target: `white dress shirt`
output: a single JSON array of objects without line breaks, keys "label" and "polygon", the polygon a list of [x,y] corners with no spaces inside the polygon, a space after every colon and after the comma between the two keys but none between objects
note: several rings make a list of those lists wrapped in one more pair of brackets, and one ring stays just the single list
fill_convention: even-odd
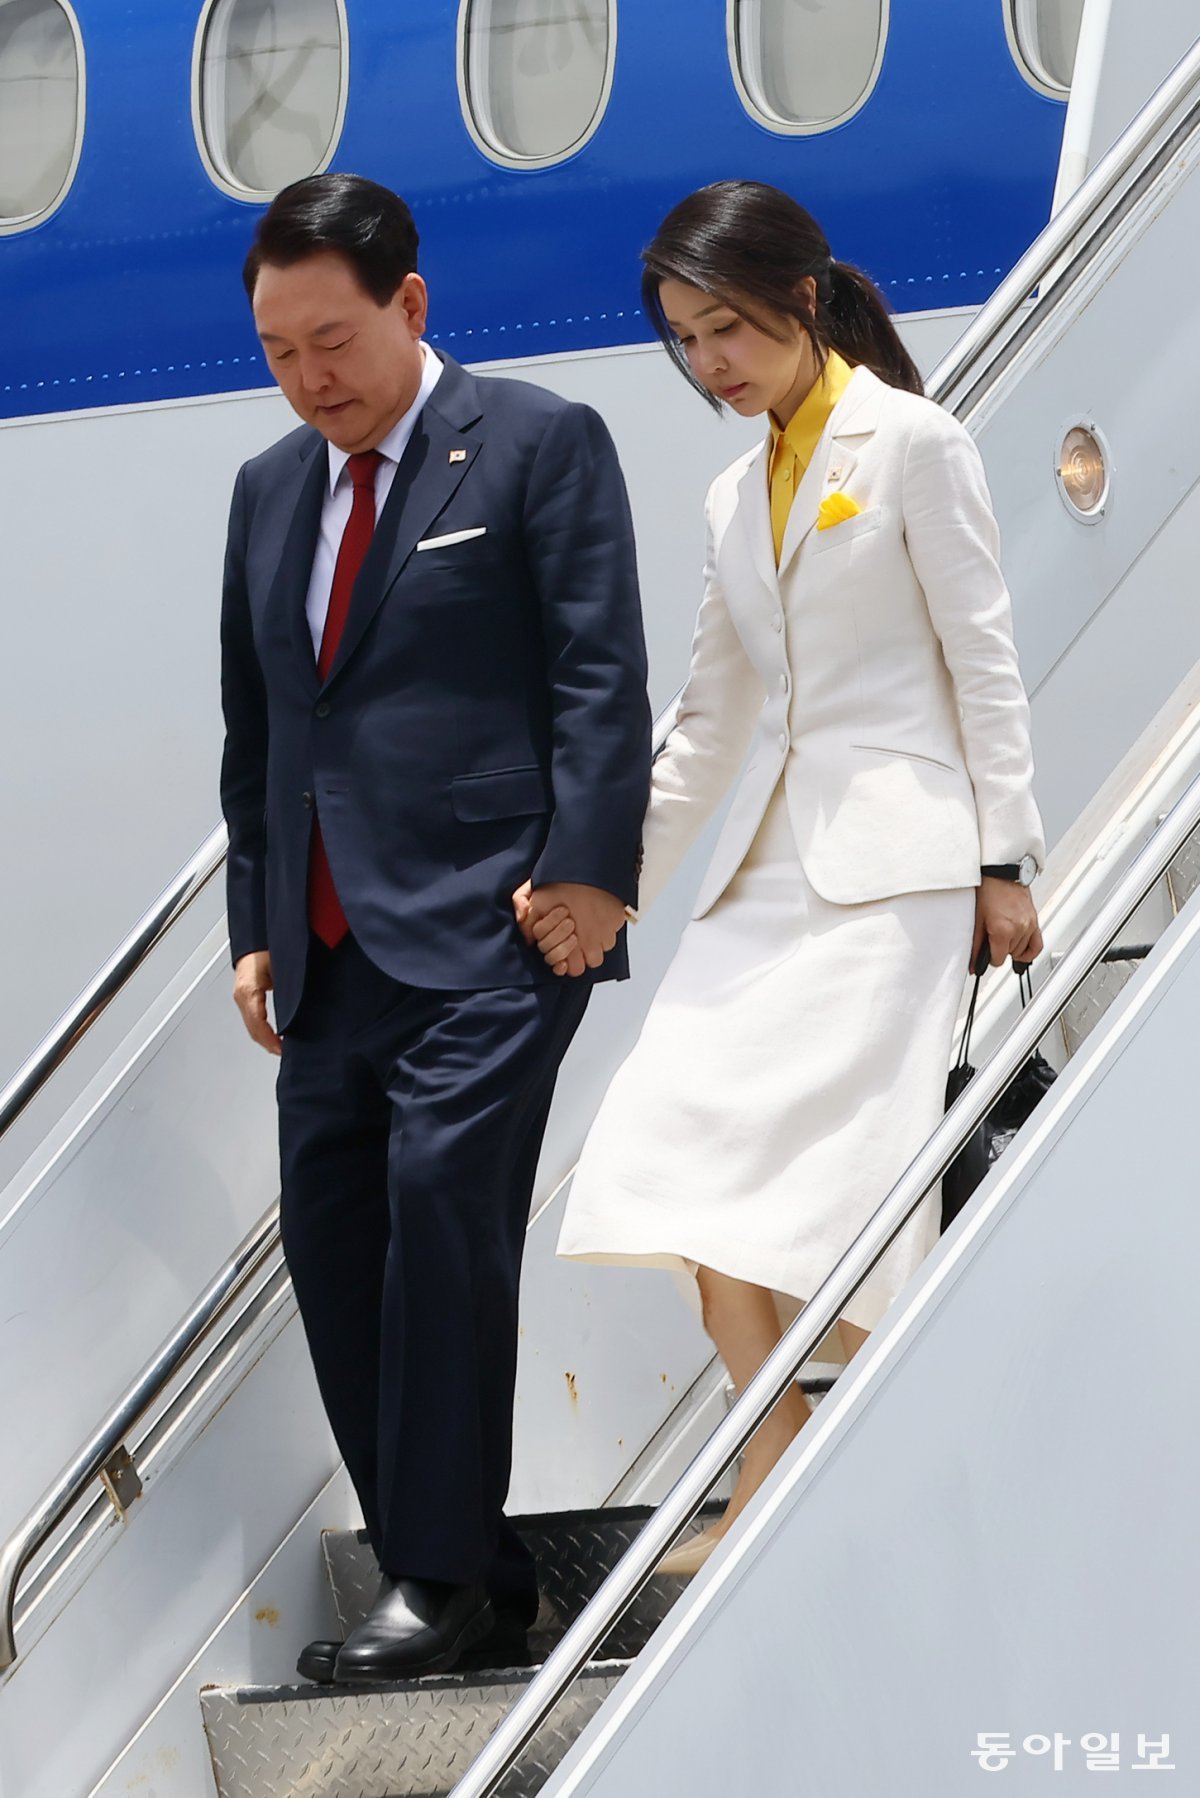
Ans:
[{"label": "white dress shirt", "polygon": [[[320,528],[306,600],[306,611],[315,653],[318,658],[329,605],[337,557],[353,503],[353,484],[346,470],[350,453],[328,444],[329,488],[324,500]],[[443,365],[422,341],[423,372],[418,392],[412,404],[377,447],[382,459],[375,476],[375,510],[377,521],[388,497],[396,471],[423,408],[441,376]]]}]

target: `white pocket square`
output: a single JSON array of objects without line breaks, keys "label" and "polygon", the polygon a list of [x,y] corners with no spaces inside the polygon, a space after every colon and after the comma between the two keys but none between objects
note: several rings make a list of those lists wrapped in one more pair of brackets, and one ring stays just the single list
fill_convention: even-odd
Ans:
[{"label": "white pocket square", "polygon": [[486,534],[487,527],[480,526],[425,539],[417,543],[416,550],[421,551],[446,547]]}]

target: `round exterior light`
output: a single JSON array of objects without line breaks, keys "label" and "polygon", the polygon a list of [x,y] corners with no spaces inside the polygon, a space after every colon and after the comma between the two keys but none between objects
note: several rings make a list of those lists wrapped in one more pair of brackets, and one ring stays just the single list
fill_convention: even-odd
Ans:
[{"label": "round exterior light", "polygon": [[1102,516],[1108,500],[1111,481],[1111,458],[1106,444],[1096,425],[1090,422],[1073,425],[1064,434],[1058,456],[1056,474],[1059,491],[1069,512],[1082,522],[1094,523]]}]

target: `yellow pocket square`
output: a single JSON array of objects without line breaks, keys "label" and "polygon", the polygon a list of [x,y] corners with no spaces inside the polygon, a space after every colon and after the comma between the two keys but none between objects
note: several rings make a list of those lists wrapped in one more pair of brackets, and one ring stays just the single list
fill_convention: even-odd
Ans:
[{"label": "yellow pocket square", "polygon": [[816,528],[820,531],[828,529],[860,513],[861,509],[855,500],[842,491],[835,491],[824,498],[820,504]]}]

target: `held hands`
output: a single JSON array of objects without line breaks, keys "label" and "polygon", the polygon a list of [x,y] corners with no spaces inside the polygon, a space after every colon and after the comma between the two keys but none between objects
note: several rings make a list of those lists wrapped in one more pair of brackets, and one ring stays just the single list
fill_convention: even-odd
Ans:
[{"label": "held hands", "polygon": [[[598,969],[628,920],[623,902],[603,889],[577,883],[554,883],[534,890],[528,880],[512,896],[515,919],[527,943],[538,948],[557,975],[580,976],[587,968]],[[989,944],[992,966],[1000,966],[1011,955],[1015,961],[1033,961],[1042,951],[1043,941],[1030,891],[1017,883],[984,876],[978,889],[970,966],[974,967],[985,936]],[[251,1038],[267,1052],[280,1056],[283,1042],[269,1021],[265,996],[273,986],[269,951],[255,951],[240,958],[235,967],[234,998]]]},{"label": "held hands", "polygon": [[579,883],[552,883],[534,890],[528,881],[513,894],[514,915],[526,942],[538,948],[557,975],[580,976],[587,968],[598,969],[627,921],[623,902],[603,889]]},{"label": "held hands", "polygon": [[281,1054],[282,1040],[272,1027],[267,1014],[266,994],[273,986],[270,955],[266,950],[243,955],[235,964],[234,998],[250,1036],[259,1046],[276,1056]]},{"label": "held hands", "polygon": [[970,965],[974,970],[985,937],[989,946],[991,966],[1001,966],[1010,955],[1016,962],[1031,962],[1042,952],[1043,940],[1030,890],[1018,882],[984,876],[977,891],[975,924]]}]

